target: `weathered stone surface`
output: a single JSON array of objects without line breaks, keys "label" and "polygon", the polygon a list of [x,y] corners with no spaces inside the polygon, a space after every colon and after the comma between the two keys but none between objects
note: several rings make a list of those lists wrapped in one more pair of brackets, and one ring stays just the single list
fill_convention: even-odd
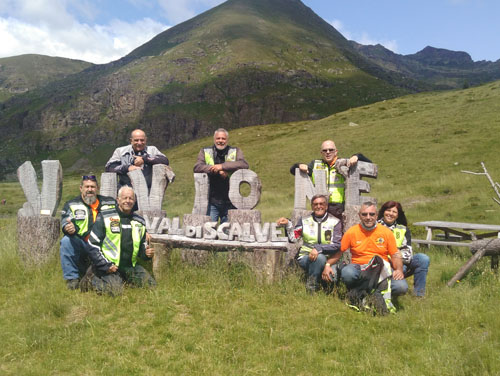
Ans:
[{"label": "weathered stone surface", "polygon": [[194,173],[195,193],[195,197],[193,209],[192,214],[206,215],[208,211],[209,191],[209,181],[207,173]]},{"label": "weathered stone surface", "polygon": [[62,169],[59,161],[42,161],[43,180],[42,185],[42,194],[39,193],[36,174],[31,162],[27,161],[17,169],[18,178],[28,201],[23,204],[23,208],[19,209],[17,219],[18,252],[26,266],[34,266],[41,265],[47,261],[52,255],[52,250],[59,237],[60,221],[54,217],[61,198],[62,186]]},{"label": "weathered stone surface", "polygon": [[[230,179],[229,197],[232,203],[237,209],[246,210],[251,210],[256,207],[260,199],[262,186],[261,182],[256,173],[248,169],[240,169],[233,173]],[[247,182],[250,186],[250,194],[246,197],[242,196],[240,192],[240,185]]]},{"label": "weathered stone surface", "polygon": [[359,205],[366,201],[372,201],[375,199],[365,196],[361,196],[361,193],[370,193],[370,184],[360,179],[363,177],[369,177],[376,178],[378,174],[378,170],[377,165],[370,163],[359,161],[358,163],[350,168],[348,178],[346,179],[345,196],[345,205]]},{"label": "weathered stone surface", "polygon": [[153,171],[151,189],[149,192],[142,170],[135,170],[128,172],[128,175],[137,198],[137,204],[140,211],[154,211],[161,210],[162,205],[165,192],[169,182],[173,182],[175,175],[170,167],[165,165],[160,164],[153,166]]},{"label": "weathered stone surface", "polygon": [[[283,250],[258,249],[254,249],[253,252],[229,252],[228,258],[230,262],[242,262],[251,267],[252,269],[262,281],[269,282],[280,279],[282,275],[287,255]],[[260,211],[254,210],[228,210],[228,220],[231,224],[236,223],[240,224],[242,226],[246,223],[261,223],[261,215]],[[255,228],[250,228],[250,234],[256,237]]]},{"label": "weathered stone surface", "polygon": [[32,165],[30,161],[25,161],[17,170],[17,176],[27,200],[27,204],[31,207],[32,211],[28,208],[25,209],[27,213],[32,212],[38,214],[40,213],[41,203],[41,199],[38,187],[37,180],[36,172]]},{"label": "weathered stone surface", "polygon": [[166,246],[166,244],[158,242],[151,242],[150,246],[154,249],[155,252],[153,258],[152,263],[152,267],[155,278],[160,278],[164,277],[164,272],[165,268],[168,264],[171,254],[171,249]]},{"label": "weathered stone surface", "polygon": [[315,184],[313,184],[311,179],[306,173],[301,171],[297,168],[295,171],[295,188],[294,205],[294,209],[301,210],[306,210],[309,206],[310,199],[316,194],[322,194],[328,196],[327,183],[326,185],[327,178],[325,170],[316,169],[314,172],[315,174]]},{"label": "weathered stone surface", "polygon": [[50,260],[57,251],[56,243],[59,238],[60,230],[60,223],[59,219],[49,216],[22,216],[18,215],[17,220],[17,227],[18,249],[19,255],[26,266],[40,266]]},{"label": "weathered stone surface", "polygon": [[54,216],[61,199],[63,178],[62,166],[58,160],[45,160],[41,162],[42,166],[43,175],[42,190],[40,200],[40,209],[42,214]]},{"label": "weathered stone surface", "polygon": [[101,174],[100,189],[100,195],[104,196],[108,196],[113,198],[116,199],[117,195],[117,174],[112,172],[105,172]]},{"label": "weathered stone surface", "polygon": [[[181,259],[185,262],[197,266],[205,264],[208,260],[211,254],[211,252],[207,250],[195,250],[187,248],[183,248],[180,252],[181,252]],[[183,218],[183,227],[185,230],[186,226],[202,226],[205,222],[209,222],[211,220],[209,216],[202,214],[185,214]]]}]

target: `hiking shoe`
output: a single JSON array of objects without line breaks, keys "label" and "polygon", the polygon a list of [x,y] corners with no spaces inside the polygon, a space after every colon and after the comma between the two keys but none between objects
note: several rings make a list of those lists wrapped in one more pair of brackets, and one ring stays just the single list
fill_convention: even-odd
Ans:
[{"label": "hiking shoe", "polygon": [[68,279],[70,280],[66,280],[66,284],[68,289],[70,290],[74,290],[79,288],[79,283],[80,283],[79,279]]}]

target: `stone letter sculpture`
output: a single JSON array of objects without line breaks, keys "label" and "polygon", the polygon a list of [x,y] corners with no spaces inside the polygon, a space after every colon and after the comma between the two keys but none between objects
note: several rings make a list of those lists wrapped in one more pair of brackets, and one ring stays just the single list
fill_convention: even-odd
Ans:
[{"label": "stone letter sculpture", "polygon": [[50,252],[57,241],[59,237],[60,223],[59,219],[54,217],[61,198],[62,188],[62,168],[59,161],[44,160],[42,164],[43,179],[42,186],[42,193],[39,192],[36,173],[30,161],[26,162],[18,168],[17,173],[18,178],[27,199],[27,201],[18,212],[17,221],[17,232],[19,253],[26,266],[31,266],[42,265],[51,257],[52,253]]}]

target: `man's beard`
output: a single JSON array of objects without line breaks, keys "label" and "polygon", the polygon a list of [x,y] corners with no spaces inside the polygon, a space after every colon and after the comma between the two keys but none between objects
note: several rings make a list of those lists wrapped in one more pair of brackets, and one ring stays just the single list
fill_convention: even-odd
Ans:
[{"label": "man's beard", "polygon": [[91,205],[95,203],[97,199],[98,198],[94,195],[90,196],[85,195],[83,196],[83,200],[87,205]]}]

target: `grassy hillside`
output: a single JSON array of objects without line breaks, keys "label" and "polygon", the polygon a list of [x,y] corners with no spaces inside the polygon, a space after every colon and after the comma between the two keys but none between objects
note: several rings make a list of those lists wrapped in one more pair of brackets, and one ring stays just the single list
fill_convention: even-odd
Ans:
[{"label": "grassy hillside", "polygon": [[[427,297],[421,301],[406,295],[399,300],[399,313],[386,317],[372,317],[350,311],[338,297],[325,295],[307,296],[299,273],[291,273],[280,283],[261,286],[243,264],[228,266],[221,255],[202,268],[181,264],[177,252],[158,278],[160,286],[154,291],[128,289],[120,299],[67,291],[63,284],[57,258],[40,270],[24,270],[15,253],[15,221],[10,214],[20,207],[22,198],[14,183],[2,183],[0,189],[13,205],[0,206],[0,240],[4,246],[0,251],[0,341],[8,345],[0,349],[0,374],[111,374],[310,375],[395,374],[436,375],[492,375],[500,373],[500,323],[496,317],[500,306],[500,279],[489,268],[489,260],[482,260],[465,279],[451,289],[444,284],[470,256],[465,250],[436,248],[426,251],[431,258]],[[485,162],[494,179],[500,181],[500,162],[497,157],[500,123],[500,81],[469,90],[415,95],[357,108],[317,121],[244,128],[230,132],[230,143],[242,147],[251,167],[262,178],[263,192],[259,207],[266,221],[290,214],[293,204],[293,180],[288,170],[293,162],[310,160],[318,155],[321,141],[333,137],[343,156],[361,151],[379,165],[379,179],[371,181],[372,193],[380,201],[394,199],[402,201],[410,221],[435,219],[490,223],[498,223],[500,207],[490,199],[494,193],[484,177],[462,174],[461,170],[479,170],[481,161]],[[165,207],[169,216],[191,212],[193,200],[192,168],[199,148],[212,142],[205,139],[166,150],[177,176],[176,182],[168,188]],[[65,176],[64,200],[76,194],[77,177]],[[150,135],[151,144],[155,144],[155,135]]]},{"label": "grassy hillside", "polygon": [[5,100],[14,95],[28,91],[44,85],[51,81],[63,78],[67,76],[81,71],[93,64],[84,61],[64,58],[30,54],[17,56],[4,58],[0,58],[0,102]]}]

